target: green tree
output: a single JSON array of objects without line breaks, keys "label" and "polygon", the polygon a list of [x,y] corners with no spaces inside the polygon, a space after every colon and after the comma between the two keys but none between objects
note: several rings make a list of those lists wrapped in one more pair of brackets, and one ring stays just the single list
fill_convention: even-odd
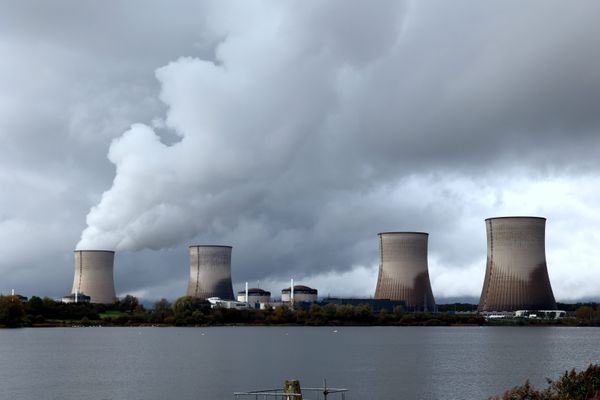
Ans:
[{"label": "green tree", "polygon": [[119,307],[118,305],[119,311],[133,313],[131,312],[137,311],[140,306],[139,301],[135,296],[130,295],[126,295],[123,299],[119,301]]},{"label": "green tree", "polygon": [[266,313],[266,322],[270,324],[280,324],[291,323],[295,322],[295,313],[294,313],[286,307],[282,306],[279,306]]},{"label": "green tree", "polygon": [[205,315],[202,311],[198,310],[196,310],[192,312],[191,317],[193,321],[194,324],[199,325],[205,324],[207,321],[207,319]]},{"label": "green tree", "polygon": [[309,309],[308,314],[308,320],[307,322],[313,325],[322,325],[326,323],[327,321],[327,317],[322,307],[316,304],[312,304]]},{"label": "green tree", "polygon": [[550,393],[555,394],[555,399],[569,399],[575,400],[600,399],[600,365],[589,365],[587,369],[578,373],[574,369],[570,371],[565,372],[559,380],[551,382]]},{"label": "green tree", "polygon": [[378,323],[384,325],[385,325],[392,321],[394,319],[393,318],[388,311],[389,310],[383,309],[381,309],[378,316]]},{"label": "green tree", "polygon": [[579,307],[575,312],[577,319],[582,320],[591,320],[594,312],[593,308],[587,305],[586,305]]},{"label": "green tree", "polygon": [[211,312],[210,304],[205,300],[200,299],[189,296],[184,296],[177,299],[173,305],[174,318],[176,323],[180,325],[194,324],[192,315],[194,311],[199,310],[206,314]]},{"label": "green tree", "polygon": [[394,316],[396,320],[400,320],[402,317],[404,312],[404,308],[401,306],[396,306],[393,310]]},{"label": "green tree", "polygon": [[168,317],[172,317],[174,314],[171,303],[167,299],[162,298],[157,302],[155,303],[154,308],[152,312],[152,318],[153,322],[161,323],[165,323],[165,319]]},{"label": "green tree", "polygon": [[9,327],[18,327],[23,325],[25,321],[25,309],[22,302],[15,296],[0,296],[0,324]]},{"label": "green tree", "polygon": [[374,320],[374,316],[370,307],[366,304],[362,304],[356,307],[356,317],[360,323],[366,323],[370,322]]},{"label": "green tree", "polygon": [[345,304],[347,305],[341,305],[337,307],[337,312],[336,314],[338,319],[342,321],[349,322],[350,322],[354,319],[355,315],[355,310],[353,306],[351,305]]},{"label": "green tree", "polygon": [[300,309],[295,312],[295,323],[301,325],[305,325],[308,318],[308,313],[306,310]]},{"label": "green tree", "polygon": [[336,319],[337,315],[337,305],[333,304],[326,304],[322,309],[327,320],[328,321],[332,321]]},{"label": "green tree", "polygon": [[43,300],[39,297],[36,296],[32,296],[28,301],[26,304],[26,310],[27,314],[34,315],[43,315],[45,310],[44,304]]}]

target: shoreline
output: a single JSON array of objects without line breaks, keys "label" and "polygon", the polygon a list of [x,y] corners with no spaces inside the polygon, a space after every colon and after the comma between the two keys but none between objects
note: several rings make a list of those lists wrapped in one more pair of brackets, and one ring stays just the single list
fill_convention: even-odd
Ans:
[{"label": "shoreline", "polygon": [[288,324],[263,324],[241,323],[219,324],[164,324],[144,323],[116,324],[104,321],[90,321],[86,324],[79,321],[62,321],[60,322],[54,322],[38,323],[16,327],[0,326],[0,329],[15,329],[30,328],[34,329],[45,328],[100,328],[104,327],[143,328],[202,328],[225,327],[329,327],[333,328],[356,327],[394,327],[398,328],[407,327],[514,327],[533,328],[556,327],[567,327],[576,328],[581,327],[600,328],[600,325],[573,323],[569,324],[563,323],[554,323],[545,321],[534,323],[518,323],[521,321],[517,321],[510,323],[488,323],[478,324],[474,323],[454,324],[428,324],[424,323],[418,324]]}]

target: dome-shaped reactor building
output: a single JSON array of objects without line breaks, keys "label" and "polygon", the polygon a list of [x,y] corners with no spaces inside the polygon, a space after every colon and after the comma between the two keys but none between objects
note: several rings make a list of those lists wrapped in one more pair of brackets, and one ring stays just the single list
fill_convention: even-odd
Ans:
[{"label": "dome-shaped reactor building", "polygon": [[487,258],[485,278],[478,308],[480,312],[530,310],[550,310],[557,309],[548,274],[545,253],[545,227],[546,219],[538,217],[499,217],[486,219],[487,243]]},{"label": "dome-shaped reactor building", "polygon": [[282,289],[281,294],[281,298],[282,302],[293,302],[297,303],[308,302],[317,302],[318,298],[318,290],[304,285],[293,285],[293,292],[291,286],[286,288]]},{"label": "dome-shaped reactor building", "polygon": [[74,279],[71,293],[83,294],[89,296],[91,303],[96,303],[111,304],[116,298],[113,275],[114,255],[114,251],[98,250],[76,250],[74,253]]},{"label": "dome-shaped reactor building", "polygon": [[218,297],[225,300],[234,300],[234,296],[231,275],[231,260],[232,246],[208,245],[194,245],[189,247],[190,251],[190,274],[187,295],[198,298],[205,299],[213,297]]},{"label": "dome-shaped reactor building", "polygon": [[435,303],[429,279],[427,256],[428,234],[419,232],[386,232],[379,234],[380,262],[378,279],[375,294],[375,299],[386,299],[405,302],[407,311],[435,311]]},{"label": "dome-shaped reactor building", "polygon": [[250,288],[246,291],[247,290],[237,291],[237,302],[244,302],[253,304],[258,303],[269,303],[271,300],[271,293],[262,289],[258,288]]}]

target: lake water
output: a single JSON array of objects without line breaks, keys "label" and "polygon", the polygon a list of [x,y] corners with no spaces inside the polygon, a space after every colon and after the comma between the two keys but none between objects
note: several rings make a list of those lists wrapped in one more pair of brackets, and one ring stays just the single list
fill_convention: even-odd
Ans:
[{"label": "lake water", "polygon": [[600,328],[532,327],[216,327],[212,328],[65,328],[0,330],[0,399],[154,399],[209,400],[232,399],[234,391],[281,387],[285,378],[298,378],[303,386],[320,386],[324,377],[329,385],[351,389],[346,399],[484,399],[529,379],[534,385],[545,385],[545,377],[556,378],[567,369],[581,369],[600,361]]}]

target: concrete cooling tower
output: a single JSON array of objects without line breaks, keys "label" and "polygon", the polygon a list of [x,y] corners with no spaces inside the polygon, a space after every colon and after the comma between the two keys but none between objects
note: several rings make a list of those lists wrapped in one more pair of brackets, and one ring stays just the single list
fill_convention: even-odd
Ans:
[{"label": "concrete cooling tower", "polygon": [[406,309],[410,311],[435,311],[435,302],[432,292],[428,271],[427,254],[428,234],[415,232],[387,232],[378,234],[380,246],[380,262],[378,279],[375,294],[375,299],[386,299],[406,302]]},{"label": "concrete cooling tower", "polygon": [[187,295],[198,298],[205,299],[212,297],[217,297],[227,300],[234,300],[234,296],[231,277],[231,260],[232,246],[198,245],[190,246],[190,275]]},{"label": "concrete cooling tower", "polygon": [[114,251],[94,250],[76,250],[74,253],[74,277],[72,293],[82,293],[90,297],[90,303],[101,303],[108,304],[113,302],[116,298],[113,276]]},{"label": "concrete cooling tower", "polygon": [[536,310],[552,310],[557,308],[548,275],[545,254],[545,227],[546,219],[537,217],[501,217],[486,219],[487,241],[487,262],[484,283],[478,310],[482,312],[499,311]]}]

